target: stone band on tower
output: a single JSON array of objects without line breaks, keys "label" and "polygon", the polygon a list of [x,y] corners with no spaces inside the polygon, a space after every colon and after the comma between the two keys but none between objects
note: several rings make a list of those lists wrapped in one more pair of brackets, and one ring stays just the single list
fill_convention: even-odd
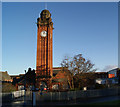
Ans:
[{"label": "stone band on tower", "polygon": [[36,64],[36,74],[38,81],[41,81],[41,79],[45,80],[46,79],[51,78],[53,74],[52,67],[53,67],[52,62],[52,46],[53,42],[52,44],[53,39],[52,41],[53,29],[53,23],[52,21],[50,12],[47,10],[43,10],[40,15],[40,18],[37,19],[37,57],[36,61],[37,59]]}]

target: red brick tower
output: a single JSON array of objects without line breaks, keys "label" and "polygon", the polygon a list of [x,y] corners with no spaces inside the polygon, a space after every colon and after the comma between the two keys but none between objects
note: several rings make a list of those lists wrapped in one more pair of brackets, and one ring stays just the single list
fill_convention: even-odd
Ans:
[{"label": "red brick tower", "polygon": [[53,23],[52,21],[50,12],[47,10],[43,10],[40,15],[40,18],[37,19],[37,57],[36,68],[37,84],[36,83],[37,87],[40,86],[41,82],[45,82],[49,88],[50,84],[51,78],[53,74],[52,67],[53,67],[52,64],[52,43],[53,27]]}]

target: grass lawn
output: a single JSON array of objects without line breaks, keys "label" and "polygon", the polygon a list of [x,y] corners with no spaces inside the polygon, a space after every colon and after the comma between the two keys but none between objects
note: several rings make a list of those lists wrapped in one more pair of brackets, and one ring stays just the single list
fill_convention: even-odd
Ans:
[{"label": "grass lawn", "polygon": [[85,104],[79,104],[71,105],[67,105],[63,106],[65,105],[61,106],[56,106],[59,107],[116,107],[114,106],[119,107],[120,105],[120,100],[115,100],[117,101],[113,101],[101,102],[97,103]]},{"label": "grass lawn", "polygon": [[115,100],[117,101],[111,101],[103,102],[88,104],[91,105],[102,105],[100,106],[105,105],[108,106],[106,105],[111,106],[109,105],[113,106],[116,105],[120,105],[120,100]]}]

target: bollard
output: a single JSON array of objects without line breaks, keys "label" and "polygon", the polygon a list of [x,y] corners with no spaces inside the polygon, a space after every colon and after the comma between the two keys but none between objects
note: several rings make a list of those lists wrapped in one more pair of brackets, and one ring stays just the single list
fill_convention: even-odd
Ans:
[{"label": "bollard", "polygon": [[35,92],[32,93],[32,98],[33,106],[36,106],[36,99]]}]

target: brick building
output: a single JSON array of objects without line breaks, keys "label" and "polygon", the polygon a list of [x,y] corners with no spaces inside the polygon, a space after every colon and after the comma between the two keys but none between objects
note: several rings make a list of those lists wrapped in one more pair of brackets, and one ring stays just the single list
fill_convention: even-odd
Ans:
[{"label": "brick building", "polygon": [[7,71],[3,72],[4,71],[0,71],[0,78],[1,76],[0,81],[5,82],[12,82],[13,80],[10,76]]}]

